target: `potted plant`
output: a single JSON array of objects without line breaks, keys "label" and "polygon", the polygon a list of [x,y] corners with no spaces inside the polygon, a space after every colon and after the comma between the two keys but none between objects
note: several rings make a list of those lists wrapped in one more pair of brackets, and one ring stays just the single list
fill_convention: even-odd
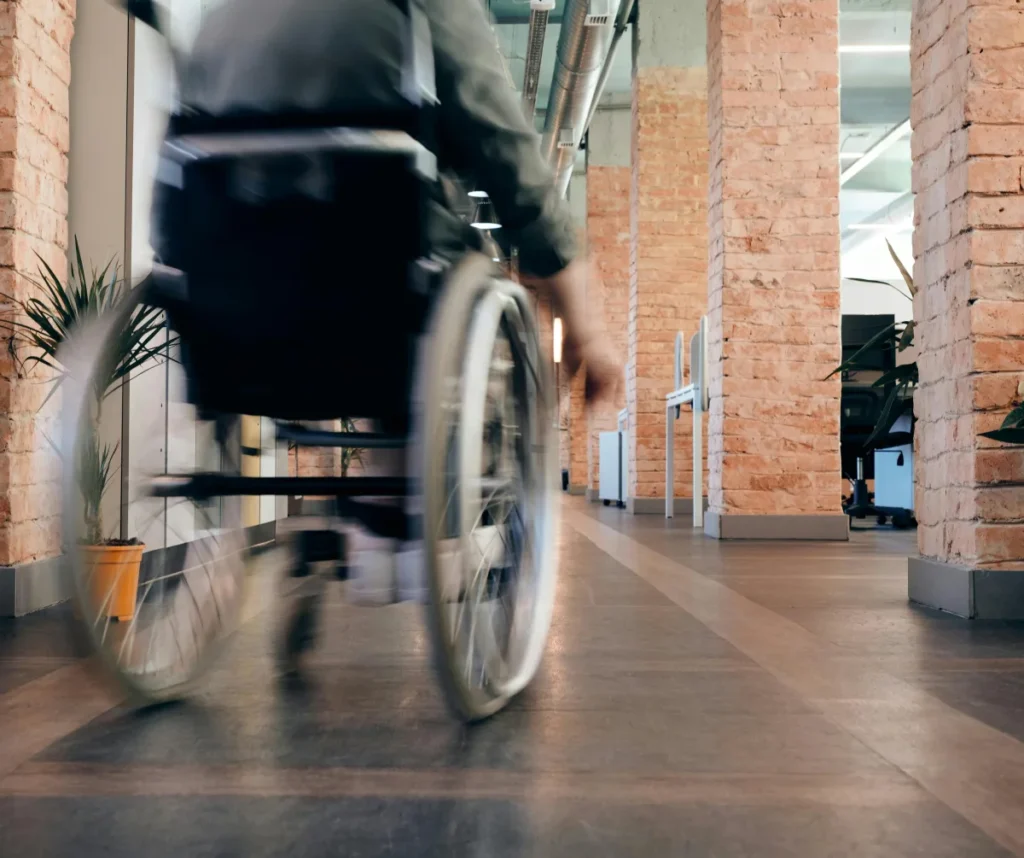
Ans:
[{"label": "potted plant", "polygon": [[[870,446],[889,433],[902,411],[896,406],[905,399],[907,394],[912,394],[918,382],[918,366],[914,361],[901,364],[881,375],[871,386],[889,390],[879,418],[864,446]],[[913,347],[914,341],[915,322],[911,320],[892,324],[874,336],[857,352],[830,373],[828,379],[838,374],[857,371],[865,368],[862,364],[863,359],[874,352],[880,343],[889,341],[896,352],[901,353]],[[911,301],[917,293],[911,276],[887,240],[887,248],[907,287],[909,296],[885,281],[868,280],[857,278],[848,278],[856,282],[884,285],[894,289],[901,295]]]},{"label": "potted plant", "polygon": [[[138,540],[112,538],[105,527],[102,512],[103,500],[118,471],[120,443],[101,443],[99,433],[105,399],[119,390],[131,373],[153,358],[162,360],[169,344],[159,339],[165,329],[162,311],[156,308],[140,306],[116,341],[109,374],[95,380],[91,390],[90,417],[93,423],[92,442],[80,451],[76,479],[82,500],[82,540],[70,549],[80,552],[88,570],[97,607],[121,621],[134,617],[140,568],[144,547]],[[6,318],[0,319],[0,327],[7,332],[9,349],[21,373],[43,367],[50,375],[46,380],[51,386],[43,405],[57,393],[69,370],[61,364],[59,354],[68,337],[86,320],[117,308],[131,289],[120,276],[114,259],[102,269],[86,270],[77,238],[74,259],[63,281],[42,258],[35,296],[23,300],[13,296],[3,296],[8,303]]]}]

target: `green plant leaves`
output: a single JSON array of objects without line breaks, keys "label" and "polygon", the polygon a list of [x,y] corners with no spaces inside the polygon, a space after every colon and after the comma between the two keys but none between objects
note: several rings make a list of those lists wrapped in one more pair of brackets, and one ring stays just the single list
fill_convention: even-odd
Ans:
[{"label": "green plant leaves", "polygon": [[[39,365],[53,371],[52,387],[44,400],[44,406],[59,389],[68,374],[58,356],[71,335],[88,320],[96,316],[116,311],[129,296],[131,287],[124,281],[114,258],[100,269],[86,269],[79,241],[75,238],[73,256],[66,278],[61,278],[45,260],[39,256],[38,293],[24,300],[3,295],[24,318],[0,318],[0,329],[10,337],[13,350],[25,370]],[[95,380],[95,405],[93,417],[97,427],[103,401],[133,373],[151,361],[159,363],[168,359],[177,341],[167,330],[163,310],[141,303],[115,338],[106,374]],[[91,542],[103,539],[100,509],[103,497],[116,473],[119,447],[115,444],[84,450],[79,457],[77,477],[84,501],[86,535]]]},{"label": "green plant leaves", "polygon": [[897,366],[893,369],[886,372],[878,379],[873,383],[872,387],[879,388],[887,387],[893,384],[917,384],[918,380],[918,369],[915,362]]},{"label": "green plant leaves", "polygon": [[859,362],[864,356],[872,351],[879,343],[896,337],[899,323],[894,323],[878,333],[848,359],[841,364],[828,375],[825,380],[829,379],[838,374],[849,371],[853,371],[860,368]]},{"label": "green plant leaves", "polygon": [[903,407],[897,407],[897,402],[902,406],[906,393],[910,387],[910,382],[905,380],[894,385],[888,395],[878,422],[873,431],[865,443],[865,447],[871,447],[879,437],[889,434],[893,426],[903,412]]},{"label": "green plant leaves", "polygon": [[916,296],[916,289],[912,277],[904,266],[888,240],[885,241],[890,255],[897,267],[907,286],[911,296]]},{"label": "green plant leaves", "polygon": [[1011,444],[1024,444],[1024,403],[1015,407],[1006,417],[998,430],[982,433],[982,436],[999,442]]}]

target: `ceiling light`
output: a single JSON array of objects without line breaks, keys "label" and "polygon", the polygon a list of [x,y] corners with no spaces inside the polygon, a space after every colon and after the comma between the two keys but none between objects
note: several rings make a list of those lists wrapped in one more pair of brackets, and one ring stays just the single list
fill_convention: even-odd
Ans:
[{"label": "ceiling light", "polygon": [[911,219],[900,223],[877,223],[866,222],[856,223],[849,225],[848,229],[858,231],[900,232],[909,231],[913,229],[913,223]]},{"label": "ceiling light", "polygon": [[488,201],[483,201],[477,205],[471,223],[472,227],[479,230],[489,230],[500,229],[502,225],[498,222],[494,211],[493,204]]},{"label": "ceiling light", "polygon": [[488,195],[485,191],[479,190],[473,190],[468,193],[469,197],[480,199],[489,199]]},{"label": "ceiling light", "polygon": [[910,44],[863,44],[861,45],[841,45],[839,48],[839,53],[844,54],[906,54],[910,52]]},{"label": "ceiling light", "polygon": [[556,365],[562,363],[563,351],[563,326],[562,319],[556,317],[553,322],[553,361]]}]

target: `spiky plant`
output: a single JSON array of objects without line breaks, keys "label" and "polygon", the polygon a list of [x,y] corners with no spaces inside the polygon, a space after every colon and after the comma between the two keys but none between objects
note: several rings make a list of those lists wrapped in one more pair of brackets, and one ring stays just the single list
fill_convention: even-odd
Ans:
[{"label": "spiky plant", "polygon": [[[865,444],[869,447],[882,436],[888,435],[901,412],[897,405],[917,387],[919,377],[917,365],[915,361],[900,365],[882,374],[871,386],[877,388],[890,389],[878,421]],[[878,333],[853,355],[834,370],[827,378],[831,378],[837,374],[870,368],[863,365],[864,358],[869,355],[882,343],[890,342],[896,352],[903,352],[912,347],[914,343],[915,321],[896,322]],[[916,292],[913,279],[887,240],[887,248],[908,289],[909,297],[888,282],[850,278],[856,282],[870,283],[888,286],[912,302]]]},{"label": "spiky plant", "polygon": [[[120,276],[119,267],[113,259],[101,269],[87,269],[76,237],[74,262],[70,264],[67,277],[63,281],[41,257],[36,294],[26,299],[2,295],[13,312],[0,319],[0,327],[8,336],[9,348],[18,365],[25,371],[35,367],[48,369],[50,389],[43,402],[44,406],[60,388],[70,370],[61,364],[60,355],[70,336],[90,319],[116,310],[132,289]],[[165,330],[163,313],[157,308],[141,305],[114,339],[107,371],[93,380],[90,414],[92,422],[91,442],[81,453],[76,476],[82,494],[85,540],[91,544],[101,544],[105,537],[102,516],[102,501],[114,478],[119,444],[100,444],[99,431],[104,401],[121,387],[132,373],[153,358],[163,361],[169,344],[159,339]]]}]

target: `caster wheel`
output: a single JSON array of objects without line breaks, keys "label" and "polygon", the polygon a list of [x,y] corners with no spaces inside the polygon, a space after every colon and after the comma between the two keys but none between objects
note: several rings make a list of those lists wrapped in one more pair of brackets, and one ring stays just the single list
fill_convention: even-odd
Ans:
[{"label": "caster wheel", "polygon": [[605,507],[609,507],[611,505],[611,501],[609,500],[605,500],[604,499],[603,504]]},{"label": "caster wheel", "polygon": [[[877,517],[877,524],[882,527],[888,523],[888,518],[882,514]],[[895,519],[894,522],[895,524]]]},{"label": "caster wheel", "polygon": [[302,595],[296,598],[291,614],[285,626],[279,659],[280,666],[285,673],[292,674],[299,670],[302,657],[314,648],[318,633],[322,598],[320,593]]},{"label": "caster wheel", "polygon": [[898,515],[893,517],[892,522],[894,528],[901,530],[905,530],[912,527],[914,523],[913,517],[908,515]]}]

